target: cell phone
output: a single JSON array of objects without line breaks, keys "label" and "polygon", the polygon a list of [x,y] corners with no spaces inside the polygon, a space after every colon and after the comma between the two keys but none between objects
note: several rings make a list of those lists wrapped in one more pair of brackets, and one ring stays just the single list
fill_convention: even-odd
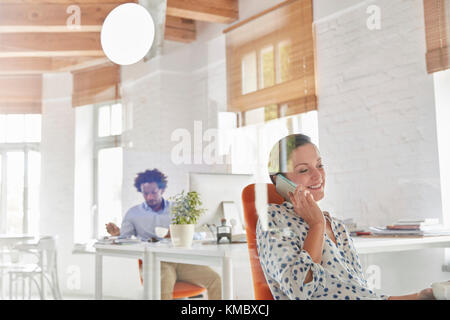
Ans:
[{"label": "cell phone", "polygon": [[281,174],[277,174],[276,177],[276,191],[282,196],[287,200],[285,201],[291,202],[289,196],[289,192],[295,193],[294,192],[297,187],[297,184],[296,184]]}]

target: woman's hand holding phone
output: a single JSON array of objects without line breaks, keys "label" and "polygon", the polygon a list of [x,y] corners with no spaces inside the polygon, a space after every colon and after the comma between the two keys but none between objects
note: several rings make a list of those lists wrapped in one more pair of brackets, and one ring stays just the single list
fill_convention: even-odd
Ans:
[{"label": "woman's hand holding phone", "polygon": [[314,199],[311,193],[305,188],[301,185],[298,185],[294,192],[295,193],[289,192],[289,196],[292,204],[293,204],[295,212],[307,222],[307,224],[311,227],[318,225],[319,226],[325,226],[325,218],[321,210]]}]

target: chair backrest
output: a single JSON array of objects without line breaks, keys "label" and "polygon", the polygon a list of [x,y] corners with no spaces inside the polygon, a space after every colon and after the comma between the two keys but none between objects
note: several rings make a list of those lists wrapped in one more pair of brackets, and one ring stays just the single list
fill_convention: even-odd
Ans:
[{"label": "chair backrest", "polygon": [[37,247],[42,259],[42,264],[43,270],[48,272],[56,268],[56,258],[57,253],[56,244],[57,236],[42,236],[39,240]]},{"label": "chair backrest", "polygon": [[[258,219],[258,216],[255,204],[255,184],[251,184],[244,188],[242,192],[242,197],[247,239],[252,275],[254,290],[254,295],[256,300],[273,300],[273,296],[267,283],[261,266],[257,250],[256,237],[256,227]],[[267,186],[267,199],[268,203],[273,203],[280,204],[284,202],[284,198],[276,192],[275,186],[272,184],[262,184]]]}]

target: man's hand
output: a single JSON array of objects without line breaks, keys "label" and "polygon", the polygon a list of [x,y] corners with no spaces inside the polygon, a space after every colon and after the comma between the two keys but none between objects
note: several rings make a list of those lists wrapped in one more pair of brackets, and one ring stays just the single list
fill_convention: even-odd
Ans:
[{"label": "man's hand", "polygon": [[116,225],[113,223],[111,222],[105,225],[106,227],[107,232],[112,236],[119,236],[120,234],[120,228]]}]

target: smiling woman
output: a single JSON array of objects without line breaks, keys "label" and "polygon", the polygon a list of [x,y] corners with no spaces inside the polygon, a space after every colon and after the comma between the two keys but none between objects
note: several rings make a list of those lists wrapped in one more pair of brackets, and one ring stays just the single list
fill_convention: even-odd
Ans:
[{"label": "smiling woman", "polygon": [[318,300],[331,299],[339,300],[383,299],[433,299],[430,288],[409,295],[393,297],[377,294],[368,287],[359,258],[348,231],[343,223],[326,212],[321,210],[317,202],[324,198],[325,172],[319,150],[311,141],[309,137],[301,134],[294,134],[281,139],[272,149],[269,162],[269,171],[271,179],[274,184],[280,179],[279,173],[297,186],[294,191],[289,193],[286,201],[281,204],[268,204],[267,226],[263,226],[262,219],[258,220],[256,235],[259,260],[274,299]]},{"label": "smiling woman", "polygon": [[303,185],[309,190],[316,201],[320,200],[324,197],[325,175],[324,166],[318,148],[312,142],[308,136],[301,134],[294,134],[280,140],[273,148],[270,155],[269,164],[269,170],[271,179],[275,184],[276,174],[280,173],[288,179],[298,185]]}]

